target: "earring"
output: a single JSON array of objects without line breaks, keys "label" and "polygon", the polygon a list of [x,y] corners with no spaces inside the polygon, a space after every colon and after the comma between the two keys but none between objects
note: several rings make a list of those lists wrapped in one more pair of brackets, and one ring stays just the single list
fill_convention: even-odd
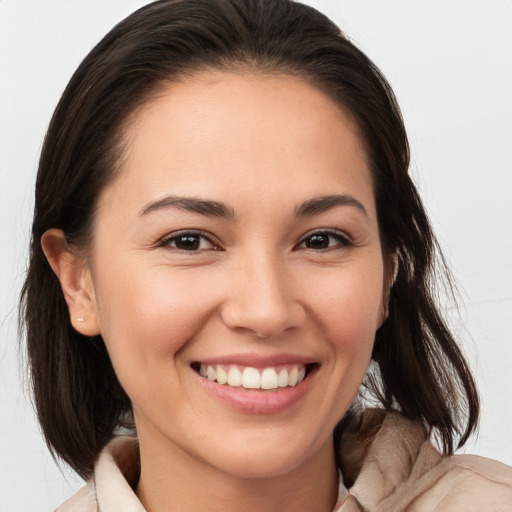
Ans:
[{"label": "earring", "polygon": [[78,317],[77,320],[79,322],[83,322],[85,321],[83,317]]}]

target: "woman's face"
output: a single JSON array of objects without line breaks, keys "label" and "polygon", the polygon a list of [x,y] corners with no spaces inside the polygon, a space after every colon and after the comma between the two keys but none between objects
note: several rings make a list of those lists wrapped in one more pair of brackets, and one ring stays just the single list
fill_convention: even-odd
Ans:
[{"label": "woman's face", "polygon": [[126,148],[119,177],[102,192],[96,215],[93,246],[89,262],[92,312],[85,322],[97,322],[120,382],[132,401],[141,449],[153,454],[172,453],[238,476],[272,476],[283,474],[319,458],[332,457],[332,430],[353,400],[369,363],[375,332],[384,320],[383,289],[384,276],[373,190],[366,155],[353,123],[329,98],[299,78],[208,72],[171,85],[137,112],[126,128]]}]

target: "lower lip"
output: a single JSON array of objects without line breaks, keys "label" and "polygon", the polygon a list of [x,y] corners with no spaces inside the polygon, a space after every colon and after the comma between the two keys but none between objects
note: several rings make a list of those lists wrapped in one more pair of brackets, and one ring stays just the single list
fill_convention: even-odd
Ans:
[{"label": "lower lip", "polygon": [[279,388],[275,390],[248,390],[241,387],[234,387],[227,385],[222,385],[196,374],[204,388],[216,398],[231,408],[241,412],[255,414],[275,414],[283,411],[291,407],[302,399],[307,392],[318,368],[314,367],[308,373],[302,382],[293,387]]}]

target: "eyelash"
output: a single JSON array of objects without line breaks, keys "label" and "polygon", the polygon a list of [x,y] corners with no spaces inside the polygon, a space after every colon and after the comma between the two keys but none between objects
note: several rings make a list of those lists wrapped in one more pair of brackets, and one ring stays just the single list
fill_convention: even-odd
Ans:
[{"label": "eyelash", "polygon": [[[222,248],[220,243],[210,235],[197,231],[189,230],[185,230],[180,232],[172,234],[162,239],[157,245],[161,247],[168,247],[185,252],[201,252],[207,250],[221,250]],[[299,248],[303,248],[317,252],[322,252],[351,247],[355,244],[349,237],[337,231],[331,230],[319,230],[308,234],[294,247]],[[308,247],[304,246],[309,238],[310,243],[314,236],[319,237],[328,237],[328,247]],[[176,242],[180,239],[186,238],[193,239],[197,242],[192,248],[181,248],[176,246]],[[205,241],[213,247],[201,249],[201,243]],[[333,238],[337,243],[332,246],[329,244]]]},{"label": "eyelash", "polygon": [[[220,243],[216,241],[213,237],[202,232],[191,230],[185,230],[180,232],[171,234],[171,235],[164,238],[158,243],[158,246],[163,247],[169,247],[180,251],[192,253],[195,252],[201,252],[207,250],[220,250],[221,248]],[[213,246],[207,249],[196,248],[190,249],[180,248],[175,245],[173,247],[172,243],[176,244],[177,240],[187,238],[196,239],[200,245],[204,241],[205,241]]]},{"label": "eyelash", "polygon": [[303,247],[306,249],[321,252],[338,249],[348,248],[354,246],[354,242],[346,235],[334,230],[318,230],[310,233],[305,236],[297,246],[298,247],[303,246],[309,238],[311,240],[314,236],[326,237],[330,237],[328,238],[333,239],[337,242],[335,245],[322,248]]}]

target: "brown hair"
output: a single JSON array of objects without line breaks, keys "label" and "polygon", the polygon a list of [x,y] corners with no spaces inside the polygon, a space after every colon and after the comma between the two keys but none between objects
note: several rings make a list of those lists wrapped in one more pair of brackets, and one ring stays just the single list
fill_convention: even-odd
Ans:
[{"label": "brown hair", "polygon": [[445,452],[452,452],[457,437],[462,445],[476,426],[479,407],[474,381],[455,340],[440,315],[432,295],[432,272],[437,245],[420,199],[408,174],[409,156],[408,143],[400,112],[391,88],[379,70],[329,19],[310,7],[287,0],[161,0],[145,6],[117,25],[87,56],[73,75],[54,113],[44,143],[38,171],[29,269],[21,296],[20,319],[25,326],[33,389],[38,416],[49,448],[85,477],[89,475],[99,451],[131,417],[131,403],[117,380],[101,337],[86,338],[72,328],[62,290],[41,249],[40,238],[50,227],[64,230],[69,246],[81,248],[89,242],[96,202],[105,185],[115,177],[122,156],[121,131],[129,115],[163,83],[178,79],[187,73],[207,68],[238,69],[295,74],[317,86],[354,117],[366,147],[373,176],[381,240],[386,262],[398,256],[398,275],[390,292],[389,317],[376,334],[372,363],[362,389],[378,399],[386,409],[397,409],[438,433]]}]

